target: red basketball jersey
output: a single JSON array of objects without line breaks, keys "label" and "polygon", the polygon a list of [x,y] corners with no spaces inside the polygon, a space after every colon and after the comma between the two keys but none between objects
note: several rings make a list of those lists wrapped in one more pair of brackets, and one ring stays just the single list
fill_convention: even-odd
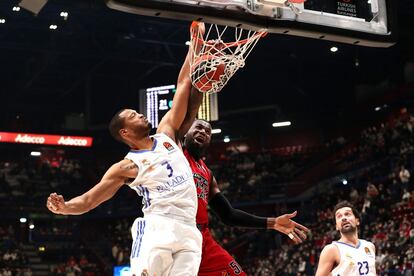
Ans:
[{"label": "red basketball jersey", "polygon": [[198,208],[197,212],[196,219],[197,224],[208,224],[208,215],[207,208],[209,196],[210,183],[211,179],[211,173],[205,163],[201,159],[196,161],[186,149],[184,149],[184,154],[188,161],[190,165],[192,171],[195,184],[197,189],[198,201]]}]

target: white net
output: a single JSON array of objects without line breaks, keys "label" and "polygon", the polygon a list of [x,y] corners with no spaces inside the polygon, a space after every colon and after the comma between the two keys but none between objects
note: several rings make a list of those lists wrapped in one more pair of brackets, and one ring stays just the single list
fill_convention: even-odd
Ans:
[{"label": "white net", "polygon": [[237,70],[245,66],[245,61],[248,56],[257,43],[260,38],[267,34],[265,30],[257,31],[246,30],[239,28],[232,28],[225,26],[219,26],[212,23],[207,29],[202,22],[194,22],[191,26],[191,43],[190,45],[192,54],[190,60],[191,76],[192,84],[200,91],[206,93],[217,93],[225,86],[231,77],[235,74]]}]

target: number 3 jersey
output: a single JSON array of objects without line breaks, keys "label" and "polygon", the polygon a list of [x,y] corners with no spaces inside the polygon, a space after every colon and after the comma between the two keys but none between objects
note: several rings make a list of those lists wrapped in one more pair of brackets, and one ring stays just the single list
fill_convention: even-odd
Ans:
[{"label": "number 3 jersey", "polygon": [[373,252],[373,247],[371,243],[367,241],[360,239],[357,248],[347,244],[341,242],[335,241],[332,243],[337,246],[340,254],[340,263],[336,266],[332,272],[332,276],[364,275],[376,275],[375,264],[375,252]]},{"label": "number 3 jersey", "polygon": [[139,195],[143,197],[143,211],[144,215],[154,214],[166,216],[195,223],[195,219],[197,210],[197,193],[190,166],[182,151],[172,139],[163,133],[151,136],[154,142],[152,150],[130,150],[125,158],[134,162],[138,168],[138,175],[128,186],[135,190]]}]

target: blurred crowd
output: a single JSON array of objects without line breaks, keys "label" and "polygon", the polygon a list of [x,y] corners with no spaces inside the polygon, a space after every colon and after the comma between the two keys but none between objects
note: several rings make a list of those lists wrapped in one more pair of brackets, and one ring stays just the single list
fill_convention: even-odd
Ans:
[{"label": "blurred crowd", "polygon": [[50,274],[56,276],[96,276],[100,275],[96,263],[91,263],[88,259],[84,254],[80,254],[79,257],[69,256],[65,262],[56,264],[50,266]]},{"label": "blurred crowd", "polygon": [[81,170],[80,162],[77,160],[56,160],[25,158],[26,159],[13,161],[0,161],[0,199],[3,199],[1,204],[7,204],[11,201],[20,203],[26,205],[38,206],[43,203],[51,189],[61,192],[72,194],[83,190],[82,184],[85,178],[85,174]]},{"label": "blurred crowd", "polygon": [[15,227],[11,225],[6,225],[2,223],[0,226],[0,275],[3,276],[29,276],[33,275],[29,265],[27,256],[20,250]]},{"label": "blurred crowd", "polygon": [[234,150],[225,155],[226,157],[208,167],[213,170],[219,186],[223,193],[227,196],[238,201],[256,201],[267,198],[271,195],[274,197],[280,197],[285,195],[285,187],[286,183],[293,181],[300,171],[305,168],[311,158],[311,155],[292,152],[282,155],[273,151],[264,151],[256,153],[244,152],[239,152]]}]

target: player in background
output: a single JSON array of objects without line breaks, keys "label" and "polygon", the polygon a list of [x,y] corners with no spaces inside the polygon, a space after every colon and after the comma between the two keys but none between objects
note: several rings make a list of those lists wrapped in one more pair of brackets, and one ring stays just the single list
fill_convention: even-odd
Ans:
[{"label": "player in background", "polygon": [[375,260],[375,247],[373,243],[358,238],[358,226],[360,225],[361,219],[359,214],[355,207],[350,202],[344,201],[337,204],[334,209],[334,217],[336,228],[340,233],[340,239],[324,247],[320,256],[316,276],[326,276],[331,275],[335,276],[366,275],[376,275]]}]

